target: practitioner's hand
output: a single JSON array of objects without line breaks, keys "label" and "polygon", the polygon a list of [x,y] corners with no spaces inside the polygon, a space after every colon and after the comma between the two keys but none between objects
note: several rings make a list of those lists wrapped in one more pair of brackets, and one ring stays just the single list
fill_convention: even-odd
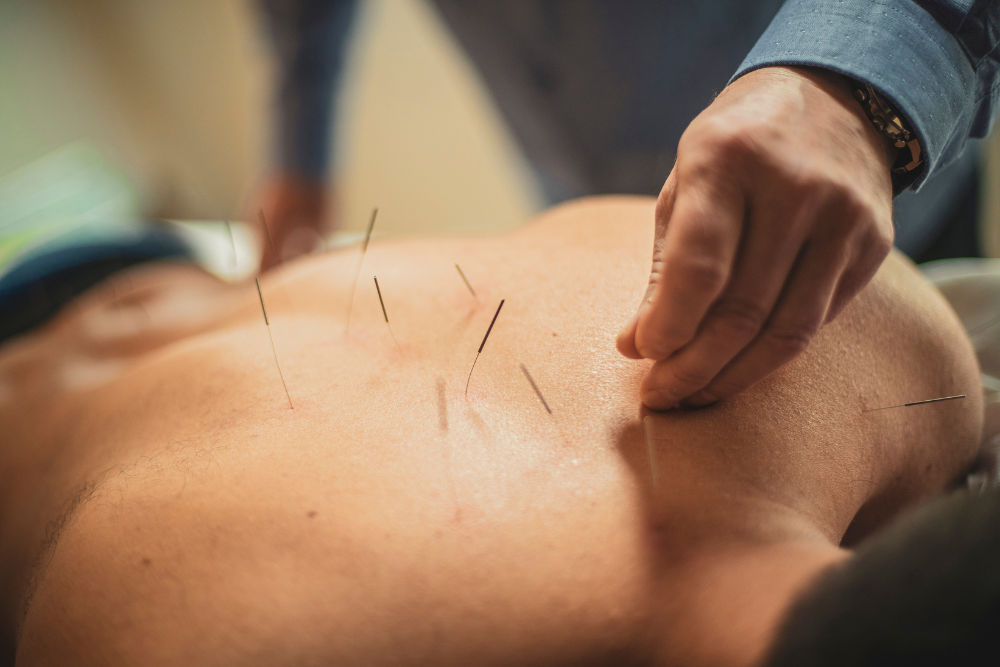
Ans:
[{"label": "practitioner's hand", "polygon": [[875,131],[843,79],[834,74],[798,68],[766,68],[740,77],[691,123],[681,139],[676,163],[657,201],[653,261],[648,287],[635,316],[619,335],[617,345],[623,356],[657,360],[640,385],[643,403],[653,409],[668,409],[680,402],[692,406],[705,405],[744,390],[802,352],[823,324],[832,320],[874,275],[893,244],[890,171],[894,149]]},{"label": "practitioner's hand", "polygon": [[[261,272],[266,271],[283,262],[311,251],[320,241],[330,226],[326,218],[327,204],[324,183],[289,174],[279,174],[265,182],[256,200],[248,212],[247,219],[257,230],[262,246]],[[261,226],[261,211],[264,217],[270,237],[270,243]],[[275,247],[272,252],[271,241]]]}]

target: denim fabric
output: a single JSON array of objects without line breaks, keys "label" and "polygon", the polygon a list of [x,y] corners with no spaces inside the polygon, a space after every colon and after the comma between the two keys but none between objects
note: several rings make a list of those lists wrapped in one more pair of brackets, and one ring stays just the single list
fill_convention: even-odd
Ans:
[{"label": "denim fabric", "polygon": [[738,70],[735,78],[760,67],[779,65],[812,65],[834,70],[868,83],[885,94],[911,122],[921,141],[927,165],[913,186],[916,190],[927,177],[953,162],[963,153],[968,138],[986,136],[997,113],[1000,89],[1000,3],[996,0],[788,0]]},{"label": "denim fabric", "polygon": [[715,98],[781,6],[781,0],[681,0],[654,2],[647,0],[433,0],[440,13],[479,70],[525,153],[540,172],[557,179],[563,192],[575,195],[610,193],[658,194],[672,166],[679,139],[691,120]]},{"label": "denim fabric", "polygon": [[[996,114],[1000,89],[1000,3],[996,0],[788,0],[780,10],[781,0],[712,0],[660,2],[629,0],[433,0],[496,94],[497,102],[532,162],[561,183],[559,190],[576,195],[608,191],[653,193],[671,164],[677,141],[690,120],[733,78],[760,67],[785,64],[822,66],[874,85],[898,106],[920,136],[927,164],[913,188],[960,156],[968,138],[985,136]],[[343,61],[344,45],[358,0],[259,0],[268,17],[280,61],[276,158],[281,167],[319,178],[329,166],[331,100]]]},{"label": "denim fabric", "polygon": [[[777,12],[783,0],[677,0],[661,2],[634,0],[431,0],[478,68],[529,160],[555,185],[547,190],[559,198],[606,192],[657,193],[671,167],[679,138],[692,118],[713,100]],[[259,0],[271,25],[281,69],[278,95],[277,160],[280,167],[317,177],[328,164],[330,97],[343,60],[343,45],[357,5],[356,0]]]}]

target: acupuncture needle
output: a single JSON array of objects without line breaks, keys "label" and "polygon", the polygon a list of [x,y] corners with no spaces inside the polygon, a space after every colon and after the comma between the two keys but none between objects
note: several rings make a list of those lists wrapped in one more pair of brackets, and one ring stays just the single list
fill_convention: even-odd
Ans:
[{"label": "acupuncture needle", "polygon": [[275,247],[262,209],[259,209],[258,213],[261,225],[263,228],[270,248],[275,261],[280,261]]},{"label": "acupuncture needle", "polygon": [[361,254],[357,268],[356,274],[351,289],[349,303],[349,309],[347,321],[345,329],[345,335],[348,333],[352,315],[354,299],[357,284],[360,274],[366,252],[371,236],[373,228],[378,212],[377,206],[373,211],[362,246]]},{"label": "acupuncture needle", "polygon": [[[261,225],[264,229],[267,240],[273,256],[277,261],[278,257],[265,217],[263,210],[259,208],[258,212]],[[285,297],[285,302],[291,311],[293,317],[297,317],[292,301],[288,292],[282,283],[281,288]],[[235,243],[234,245],[234,255],[235,253]]]},{"label": "acupuncture needle", "polygon": [[479,302],[479,298],[474,289],[465,275],[458,264],[456,262],[455,266],[463,281],[475,299]]},{"label": "acupuncture needle", "polygon": [[867,412],[876,411],[895,408],[916,406],[925,404],[965,398],[967,396],[963,394],[961,395],[957,395],[916,401],[902,404],[869,409],[864,410],[861,412]]},{"label": "acupuncture needle", "polygon": [[658,482],[657,469],[655,461],[655,455],[653,446],[652,429],[652,420],[650,416],[646,416],[643,420],[648,460],[649,464],[652,483],[654,487],[658,486]]},{"label": "acupuncture needle", "polygon": [[479,347],[477,354],[469,374],[465,390],[465,394],[467,397],[469,383],[476,364],[495,323],[505,301],[502,299],[488,329],[480,346]]},{"label": "acupuncture needle", "polygon": [[403,352],[391,328],[387,315],[383,299],[377,278],[377,276],[373,276],[381,307],[387,327],[399,351]]},{"label": "acupuncture needle", "polygon": [[549,414],[553,413],[533,378],[524,363],[520,363],[520,368],[536,394]]},{"label": "acupuncture needle", "polygon": [[265,307],[259,282],[259,278],[254,277],[263,313],[271,344],[272,350],[281,381],[283,385],[286,396],[289,403],[290,409],[294,409],[283,375],[277,356],[272,334],[270,329],[269,322]]}]

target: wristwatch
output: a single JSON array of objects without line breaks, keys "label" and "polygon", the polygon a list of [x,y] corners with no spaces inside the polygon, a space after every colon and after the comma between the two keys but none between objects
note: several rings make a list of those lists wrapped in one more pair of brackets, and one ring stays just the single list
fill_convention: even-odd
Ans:
[{"label": "wristwatch", "polygon": [[919,141],[906,120],[901,117],[884,98],[877,93],[870,84],[851,80],[853,96],[861,105],[864,112],[878,132],[899,150],[896,160],[891,169],[891,176],[894,194],[898,194],[915,181],[919,174],[918,169],[924,164],[923,155]]}]

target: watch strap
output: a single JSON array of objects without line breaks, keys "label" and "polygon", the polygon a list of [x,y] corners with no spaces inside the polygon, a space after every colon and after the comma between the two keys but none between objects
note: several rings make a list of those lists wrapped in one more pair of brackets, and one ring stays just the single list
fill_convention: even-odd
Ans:
[{"label": "watch strap", "polygon": [[852,95],[860,104],[865,114],[878,132],[892,145],[899,149],[896,160],[890,170],[894,194],[899,193],[914,182],[920,174],[920,168],[924,163],[923,154],[919,140],[907,121],[869,84],[852,80]]}]

